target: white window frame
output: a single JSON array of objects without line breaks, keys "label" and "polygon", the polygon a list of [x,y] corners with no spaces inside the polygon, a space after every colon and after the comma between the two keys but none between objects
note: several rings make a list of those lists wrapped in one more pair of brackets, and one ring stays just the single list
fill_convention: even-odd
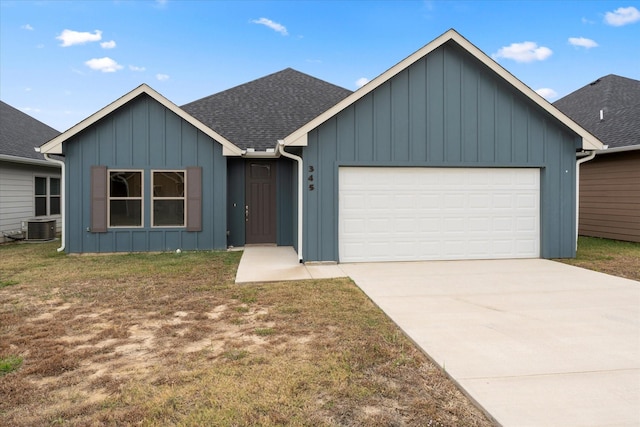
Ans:
[{"label": "white window frame", "polygon": [[[107,227],[119,229],[124,228],[144,228],[144,220],[145,216],[144,207],[144,187],[145,189],[144,182],[145,178],[144,170],[140,169],[123,169],[116,168],[112,169],[107,169]],[[111,197],[111,172],[135,172],[140,173],[141,179],[141,191],[140,196],[132,197]],[[140,200],[141,207],[140,211],[140,225],[111,225],[111,200]]]},{"label": "white window frame", "polygon": [[[186,228],[187,224],[187,189],[188,185],[187,178],[187,169],[153,169],[150,171],[151,175],[151,195],[150,200],[151,224],[151,228]],[[160,201],[165,200],[183,200],[183,221],[182,225],[155,225],[154,211],[155,212],[154,206],[156,200]],[[155,196],[154,191],[155,185],[154,181],[155,173],[166,173],[164,172],[173,173],[183,173],[183,193],[181,197],[159,197]]]},{"label": "white window frame", "polygon": [[[34,217],[38,218],[43,217],[59,216],[61,212],[54,214],[51,213],[51,198],[56,197],[60,199],[60,203],[62,202],[61,198],[61,194],[62,188],[59,189],[59,193],[55,195],[51,194],[51,180],[56,178],[59,182],[59,187],[61,184],[61,177],[57,176],[53,176],[38,174],[33,175],[33,199],[34,203],[33,207]],[[45,199],[45,213],[39,216],[36,211],[36,198],[41,198]],[[36,194],[36,179],[45,179],[45,194]]]}]

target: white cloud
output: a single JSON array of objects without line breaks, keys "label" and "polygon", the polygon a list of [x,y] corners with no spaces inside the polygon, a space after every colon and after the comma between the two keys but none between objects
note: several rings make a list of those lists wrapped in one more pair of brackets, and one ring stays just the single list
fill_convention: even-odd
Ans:
[{"label": "white cloud", "polygon": [[105,49],[112,49],[116,47],[116,42],[112,40],[111,41],[103,42],[100,43],[100,46]]},{"label": "white cloud", "polygon": [[548,100],[556,98],[558,95],[556,91],[550,88],[541,88],[534,91],[544,98]]},{"label": "white cloud", "polygon": [[256,20],[252,20],[251,22],[257,24],[264,25],[283,35],[283,36],[287,36],[288,34],[286,27],[280,24],[264,17]]},{"label": "white cloud", "polygon": [[614,26],[622,26],[640,21],[640,12],[637,8],[630,6],[632,7],[621,7],[612,12],[607,12],[604,19],[605,23]]},{"label": "white cloud", "polygon": [[55,38],[62,41],[61,47],[66,47],[74,45],[83,44],[90,42],[100,41],[101,39],[102,31],[96,29],[94,33],[84,32],[79,32],[66,29]]},{"label": "white cloud", "polygon": [[524,62],[541,61],[546,59],[552,55],[552,50],[546,47],[542,46],[539,47],[535,42],[526,41],[521,43],[512,43],[511,45],[500,48],[497,53],[493,54],[493,58],[503,58],[512,59],[518,62]]},{"label": "white cloud", "polygon": [[591,48],[599,46],[598,45],[598,43],[591,39],[586,38],[582,37],[570,37],[568,40],[571,45],[579,47],[583,47],[587,49]]},{"label": "white cloud", "polygon": [[146,68],[144,67],[140,67],[132,65],[129,65],[129,69],[132,71],[138,72],[142,72],[146,70]]},{"label": "white cloud", "polygon": [[359,88],[367,84],[370,80],[364,77],[360,77],[355,83],[358,88]]},{"label": "white cloud", "polygon": [[24,24],[26,25],[22,25],[20,28],[25,30],[32,31],[35,29],[29,24]]},{"label": "white cloud", "polygon": [[23,107],[25,108],[21,108],[22,111],[28,113],[37,113],[41,112],[41,109],[37,108],[27,107]]},{"label": "white cloud", "polygon": [[169,79],[170,77],[169,75],[165,74],[156,74],[156,79],[160,81],[165,81]]},{"label": "white cloud", "polygon": [[103,72],[115,72],[123,68],[123,66],[119,64],[114,60],[108,57],[102,58],[96,58],[86,61],[85,64],[91,69]]}]

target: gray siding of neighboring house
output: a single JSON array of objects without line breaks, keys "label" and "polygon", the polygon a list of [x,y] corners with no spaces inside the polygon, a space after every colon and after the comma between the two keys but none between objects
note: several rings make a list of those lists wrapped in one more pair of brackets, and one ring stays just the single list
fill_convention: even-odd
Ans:
[{"label": "gray siding of neighboring house", "polygon": [[623,152],[598,155],[592,160],[581,165],[580,177],[579,234],[581,235],[636,242],[640,242],[640,151]]},{"label": "gray siding of neighboring house", "polygon": [[[296,246],[297,232],[297,174],[296,167],[291,160],[282,157],[277,160],[276,196],[277,246]],[[238,158],[228,158],[228,199],[227,206],[228,228],[228,245],[238,247],[245,245],[245,218],[244,214],[245,196],[245,160]]]},{"label": "gray siding of neighboring house", "polygon": [[313,175],[313,191],[307,183],[304,193],[305,218],[304,258],[308,261],[338,261],[338,167],[344,166],[499,167],[527,167],[540,168],[541,216],[541,254],[542,258],[575,257],[575,149],[580,146],[580,138],[453,42],[449,42],[429,54],[309,133],[307,146],[303,150],[307,180]]},{"label": "gray siding of neighboring house", "polygon": [[[22,229],[22,222],[35,217],[35,177],[50,177],[61,178],[60,168],[52,163],[51,167],[28,164],[0,161],[0,243],[5,241],[2,232],[18,231]],[[38,219],[56,219],[57,231],[60,232],[61,228],[60,214],[50,216],[39,216]]]},{"label": "gray siding of neighboring house", "polygon": [[[226,249],[226,201],[227,197],[226,160],[222,155],[222,146],[147,95],[141,95],[64,143],[65,161],[68,175],[66,205],[67,252],[122,252],[188,250]],[[94,164],[113,169],[140,169],[144,171],[143,228],[110,228],[104,233],[91,232],[91,168]],[[151,228],[150,223],[150,204],[151,169],[185,169],[194,166],[202,167],[202,231],[186,231],[185,227]]]}]

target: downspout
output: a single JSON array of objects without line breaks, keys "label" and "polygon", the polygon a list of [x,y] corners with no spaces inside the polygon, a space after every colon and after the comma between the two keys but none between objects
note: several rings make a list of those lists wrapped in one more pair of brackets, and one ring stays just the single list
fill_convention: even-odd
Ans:
[{"label": "downspout", "polygon": [[62,161],[56,159],[50,158],[48,153],[44,153],[44,157],[47,161],[55,163],[61,166],[61,231],[61,246],[56,251],[61,252],[65,250],[66,243],[65,234],[66,236],[65,217],[65,163]]},{"label": "downspout", "polygon": [[298,165],[298,237],[298,258],[300,263],[304,263],[303,252],[303,181],[303,159],[299,156],[286,152],[285,149],[284,141],[280,140],[279,139],[277,147],[278,152],[283,156],[292,159],[296,161]]},{"label": "downspout", "polygon": [[591,160],[596,156],[596,151],[594,150],[592,151],[587,151],[588,155],[587,156],[577,160],[576,165],[576,226],[575,241],[576,249],[577,251],[578,240],[579,218],[579,202],[580,198],[579,197],[580,193],[579,188],[580,190],[580,166],[581,164]]}]

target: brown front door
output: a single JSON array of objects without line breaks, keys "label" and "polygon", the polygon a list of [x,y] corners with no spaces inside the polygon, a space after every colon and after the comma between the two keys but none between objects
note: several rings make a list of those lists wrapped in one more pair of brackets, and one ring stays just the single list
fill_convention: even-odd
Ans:
[{"label": "brown front door", "polygon": [[254,161],[250,160],[246,164],[246,201],[245,212],[246,244],[276,243],[276,163],[272,161],[258,160]]}]

